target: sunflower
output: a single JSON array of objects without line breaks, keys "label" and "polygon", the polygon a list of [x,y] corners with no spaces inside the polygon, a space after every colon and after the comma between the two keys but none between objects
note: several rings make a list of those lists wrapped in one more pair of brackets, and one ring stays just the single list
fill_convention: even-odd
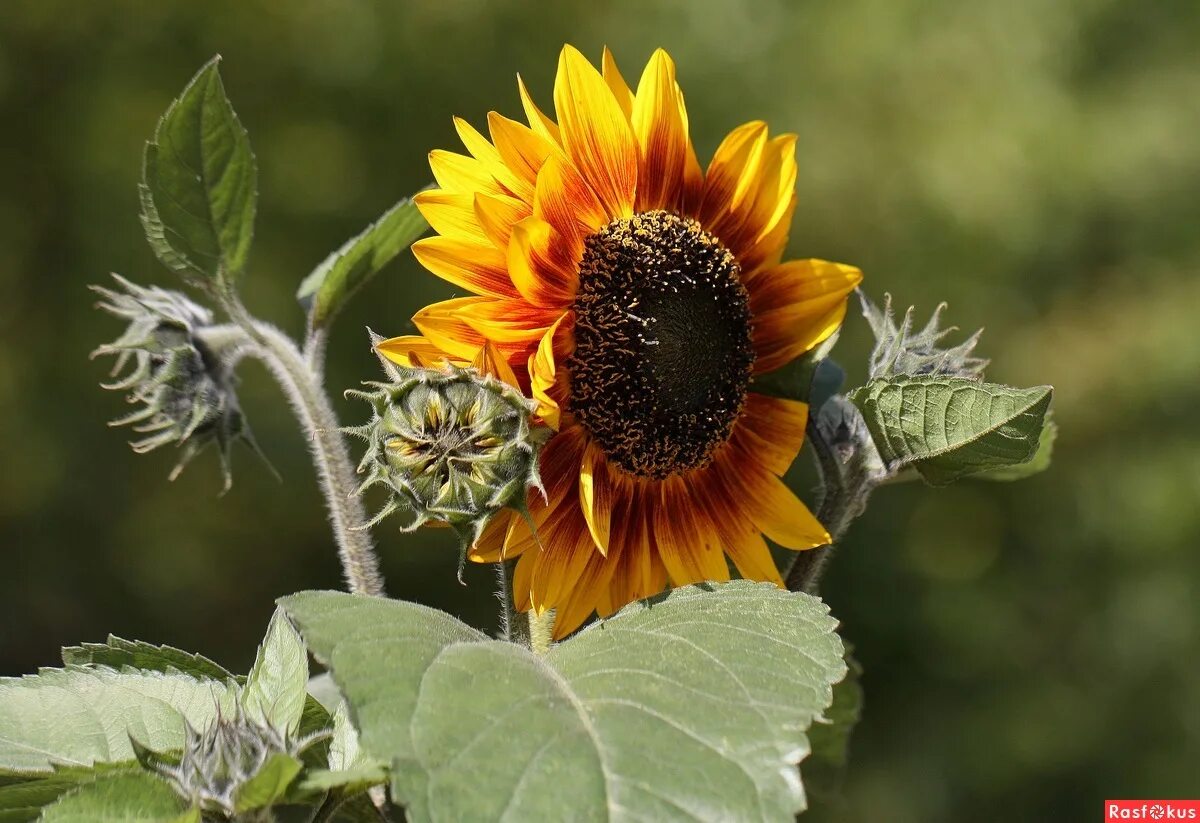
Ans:
[{"label": "sunflower", "polygon": [[754,392],[756,378],[789,363],[836,331],[845,315],[847,295],[862,278],[855,267],[811,259],[781,262],[795,205],[795,135],[772,136],[759,120],[737,127],[723,140],[705,171],[698,164],[673,61],[662,49],[653,54],[633,92],[606,48],[600,72],[569,45],[560,54],[554,90],[555,122],[536,106],[519,75],[517,84],[527,123],[488,113],[489,139],[460,118],[454,122],[468,154],[434,150],[429,159],[438,186],[415,200],[437,235],[414,244],[414,254],[432,273],[472,293],[423,308],[412,319],[421,334],[383,341],[379,351],[400,364],[485,362],[536,400],[540,417],[557,431],[540,457],[546,496],[530,495],[531,524],[518,513],[494,518],[471,549],[470,559],[485,563],[518,556],[512,584],[518,609],[556,610],[555,638],[578,628],[595,611],[604,617],[629,602],[687,583],[730,579],[729,559],[742,577],[783,584],[763,536],[788,549],[803,550],[828,543],[827,531],[780,479],[801,449],[808,414],[805,404]]}]

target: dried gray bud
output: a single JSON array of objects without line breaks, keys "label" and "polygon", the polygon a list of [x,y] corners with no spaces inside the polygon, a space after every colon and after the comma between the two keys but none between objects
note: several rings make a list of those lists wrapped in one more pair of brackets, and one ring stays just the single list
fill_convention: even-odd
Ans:
[{"label": "dried gray bud", "polygon": [[940,328],[941,315],[947,306],[944,302],[939,305],[926,325],[918,332],[913,331],[914,307],[907,309],[899,326],[895,323],[890,295],[886,295],[882,309],[874,305],[860,290],[859,294],[864,314],[876,338],[876,345],[870,358],[869,373],[871,378],[899,375],[945,375],[981,379],[989,361],[971,355],[981,336],[982,330],[977,331],[956,347],[941,348],[942,339],[957,327]]},{"label": "dried gray bud", "polygon": [[211,443],[217,444],[226,490],[230,486],[229,452],[233,442],[240,439],[259,453],[236,399],[232,369],[242,351],[241,335],[231,335],[213,324],[212,313],[177,292],[137,285],[113,274],[120,291],[97,286],[90,287],[103,298],[96,306],[129,323],[120,338],[97,348],[90,356],[113,355],[117,359],[111,374],[116,380],[102,387],[127,393],[126,400],[139,408],[109,423],[113,426],[130,425],[135,432],[145,436],[129,443],[136,453],[144,453],[172,443],[182,449],[182,456],[170,475],[172,481],[196,455]]}]

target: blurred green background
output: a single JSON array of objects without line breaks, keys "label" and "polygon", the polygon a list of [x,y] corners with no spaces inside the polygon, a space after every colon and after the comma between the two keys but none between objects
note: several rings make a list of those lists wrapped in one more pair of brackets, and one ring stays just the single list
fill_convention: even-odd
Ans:
[{"label": "blurred green background", "polygon": [[[707,158],[727,129],[753,117],[799,135],[799,201],[790,251],[860,264],[875,297],[887,290],[926,313],[945,298],[951,319],[967,330],[983,325],[991,379],[1021,384],[1054,383],[1061,434],[1052,470],[1022,484],[883,488],[838,555],[824,592],[866,667],[867,712],[855,735],[844,807],[823,817],[845,821],[1094,820],[1105,797],[1195,797],[1200,790],[1200,333],[1200,6],[1192,0],[1011,0],[826,0],[806,3],[692,0],[536,4],[477,0],[393,3],[323,0],[186,3],[5,1],[0,21],[0,455],[0,674],[16,674],[57,662],[57,647],[114,633],[202,651],[231,666],[246,666],[278,594],[339,584],[339,572],[305,449],[273,384],[258,364],[243,365],[241,397],[260,442],[284,477],[282,486],[245,450],[236,454],[234,491],[224,497],[211,453],[168,485],[172,453],[136,457],[104,422],[124,409],[120,397],[97,388],[107,366],[85,355],[120,329],[94,309],[86,287],[115,271],[142,283],[175,284],[143,242],[135,200],[141,148],[166,104],[211,54],[223,53],[225,82],[259,155],[261,199],[245,301],[260,314],[298,333],[295,283],[334,247],[429,178],[425,152],[455,145],[451,115],[481,123],[488,109],[519,115],[514,76],[519,69],[546,107],[560,44],[570,40],[594,57],[609,43],[631,79],[658,44],[677,58],[698,150]],[[488,570],[472,569],[465,589],[454,581],[455,552],[444,532],[405,537],[384,526],[379,536],[390,593],[447,609],[484,628],[495,622]],[[331,388],[376,376],[362,327],[403,334],[414,309],[452,293],[405,254],[344,315],[331,347]],[[861,379],[869,332],[853,314],[837,356]],[[806,455],[797,464],[798,489],[812,486]],[[338,399],[347,422],[363,411]]]}]

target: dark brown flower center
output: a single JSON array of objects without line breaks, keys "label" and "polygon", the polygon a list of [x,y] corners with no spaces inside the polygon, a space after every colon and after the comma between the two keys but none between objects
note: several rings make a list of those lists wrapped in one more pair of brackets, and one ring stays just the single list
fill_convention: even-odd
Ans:
[{"label": "dark brown flower center", "polygon": [[613,222],[586,239],[575,305],[575,350],[568,362],[572,382],[570,407],[612,462],[629,473],[660,479],[708,464],[715,448],[727,440],[744,402],[754,359],[748,298],[735,257],[695,220],[654,210]]}]

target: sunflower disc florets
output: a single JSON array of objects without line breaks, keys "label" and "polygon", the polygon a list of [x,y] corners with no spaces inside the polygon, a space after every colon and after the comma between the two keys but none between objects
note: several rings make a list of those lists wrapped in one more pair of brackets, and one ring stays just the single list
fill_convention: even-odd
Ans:
[{"label": "sunflower disc florets", "polygon": [[329,736],[329,732],[320,732],[294,740],[283,731],[251,719],[240,710],[231,717],[219,716],[201,732],[186,723],[184,746],[178,763],[169,763],[157,756],[143,762],[167,780],[179,795],[206,813],[229,817],[235,816],[239,790],[254,778],[275,754],[298,757],[313,744]]},{"label": "sunflower disc florets", "polygon": [[385,485],[392,495],[372,524],[401,508],[412,512],[413,520],[402,528],[408,532],[428,522],[444,522],[454,529],[466,547],[476,540],[488,521],[504,507],[524,511],[528,488],[541,488],[537,456],[549,430],[530,422],[536,404],[507,383],[473,369],[447,365],[442,369],[402,368],[392,369],[393,383],[371,382],[369,391],[351,391],[346,394],[364,400],[373,408],[373,419],[366,425],[345,430],[369,443],[357,470],[366,477],[358,492],[375,485]]},{"label": "sunflower disc florets", "polygon": [[169,476],[174,479],[194,456],[211,443],[217,443],[227,488],[230,481],[228,457],[233,440],[242,439],[257,451],[234,392],[232,367],[238,355],[237,344],[224,344],[210,312],[177,292],[140,286],[114,275],[120,290],[92,287],[103,298],[96,306],[128,322],[126,330],[116,341],[98,347],[91,356],[116,355],[112,376],[117,380],[103,385],[107,389],[127,392],[127,401],[139,408],[109,423],[113,426],[129,425],[143,437],[129,443],[135,452],[144,453],[172,443],[182,448],[182,457]]}]

